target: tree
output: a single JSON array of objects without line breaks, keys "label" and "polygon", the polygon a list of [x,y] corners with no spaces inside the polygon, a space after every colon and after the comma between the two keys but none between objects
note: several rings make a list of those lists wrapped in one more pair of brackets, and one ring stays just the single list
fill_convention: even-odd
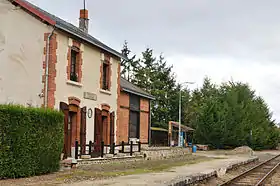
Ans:
[{"label": "tree", "polygon": [[279,140],[279,132],[276,128],[275,122],[272,118],[272,114],[264,100],[260,97],[255,95],[255,91],[250,88],[248,84],[230,81],[231,82],[224,83],[219,86],[212,84],[209,78],[206,78],[201,89],[195,90],[191,98],[190,104],[190,109],[195,111],[195,116],[191,114],[191,124],[196,128],[195,133],[195,142],[207,144],[217,148],[234,147],[244,145],[248,145],[255,149],[275,148]]},{"label": "tree", "polygon": [[128,49],[128,45],[127,41],[125,41],[123,46],[122,53],[127,59],[122,59],[121,62],[121,76],[129,81],[133,78],[135,68],[137,68],[137,61],[135,61],[136,55],[134,55],[131,57],[129,57],[131,52],[129,48]]},{"label": "tree", "polygon": [[[172,118],[174,114],[174,110],[173,105],[174,95],[178,95],[178,91],[177,93],[175,89],[176,87],[176,80],[173,72],[172,71],[173,66],[168,66],[163,55],[161,54],[158,59],[154,65],[154,69],[152,73],[152,79],[153,85],[152,92],[151,90],[152,95],[156,97],[156,100],[152,103],[154,103],[153,111],[153,115],[152,122],[154,126],[159,126],[164,128],[168,128],[168,123]],[[177,103],[177,109],[178,107],[178,101]]]}]

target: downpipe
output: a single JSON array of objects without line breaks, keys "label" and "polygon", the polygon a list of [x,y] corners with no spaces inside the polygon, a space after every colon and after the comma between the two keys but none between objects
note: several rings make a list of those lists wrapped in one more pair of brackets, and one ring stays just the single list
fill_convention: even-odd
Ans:
[{"label": "downpipe", "polygon": [[51,37],[52,37],[55,30],[55,29],[54,27],[52,31],[49,35],[47,39],[46,57],[46,64],[45,79],[45,85],[44,100],[44,105],[46,109],[48,105],[48,85],[49,69],[49,63],[50,47],[50,43]]}]

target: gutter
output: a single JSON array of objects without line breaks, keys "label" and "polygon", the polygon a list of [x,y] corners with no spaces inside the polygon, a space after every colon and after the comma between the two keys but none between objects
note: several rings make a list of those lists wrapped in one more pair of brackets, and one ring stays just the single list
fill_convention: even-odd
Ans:
[{"label": "gutter", "polygon": [[44,105],[46,109],[48,106],[48,85],[49,69],[49,63],[50,47],[50,41],[53,34],[55,30],[55,26],[52,31],[49,35],[47,39],[46,57],[46,64],[45,79],[45,85],[44,100]]},{"label": "gutter", "polygon": [[141,97],[147,98],[151,100],[155,100],[156,99],[152,96],[147,95],[140,93],[137,92],[126,88],[122,88],[123,91],[126,92],[136,95],[137,95]]}]

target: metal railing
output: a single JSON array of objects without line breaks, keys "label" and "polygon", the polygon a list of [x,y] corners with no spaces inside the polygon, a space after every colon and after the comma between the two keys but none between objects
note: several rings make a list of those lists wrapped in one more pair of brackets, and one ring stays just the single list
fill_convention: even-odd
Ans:
[{"label": "metal railing", "polygon": [[[91,158],[95,157],[99,157],[103,158],[105,154],[109,154],[116,155],[116,147],[122,148],[119,151],[119,153],[126,153],[130,155],[131,156],[136,152],[141,152],[141,142],[137,142],[135,145],[132,140],[130,143],[126,143],[123,141],[122,140],[121,144],[117,145],[114,143],[113,143],[109,145],[105,145],[103,140],[100,144],[89,141],[89,143],[85,145],[81,145],[76,139],[75,144],[75,159],[77,159],[83,155],[90,155]],[[132,148],[136,146],[138,147],[137,150],[134,150],[134,148]],[[127,152],[125,147],[129,147],[129,152],[128,150]],[[107,153],[107,148],[110,148],[109,153]],[[106,148],[106,151],[104,151],[104,148]]]}]

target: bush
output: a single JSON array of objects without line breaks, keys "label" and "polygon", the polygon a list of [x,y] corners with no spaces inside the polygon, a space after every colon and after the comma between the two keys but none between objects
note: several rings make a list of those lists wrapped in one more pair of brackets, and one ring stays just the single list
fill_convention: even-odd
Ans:
[{"label": "bush", "polygon": [[0,147],[0,178],[15,178],[33,176],[57,171],[59,167],[60,156],[63,148],[63,114],[57,111],[34,108],[26,108],[21,106],[9,105],[0,105],[0,138],[1,142]]}]

